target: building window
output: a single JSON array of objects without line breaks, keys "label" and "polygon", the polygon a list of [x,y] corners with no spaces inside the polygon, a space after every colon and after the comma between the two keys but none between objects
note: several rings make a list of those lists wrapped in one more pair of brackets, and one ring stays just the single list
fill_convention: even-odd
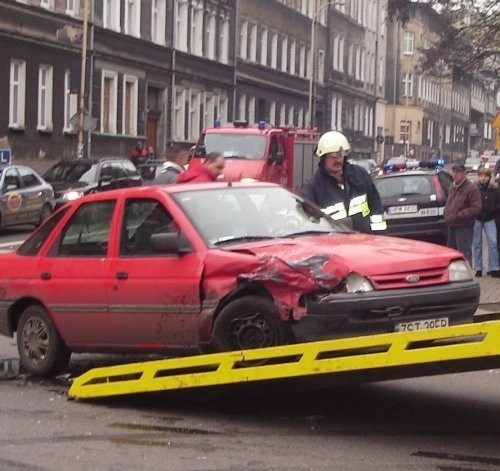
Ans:
[{"label": "building window", "polygon": [[260,64],[264,66],[268,65],[267,64],[268,56],[268,49],[267,51],[268,43],[267,45],[268,39],[268,30],[264,28],[261,32],[260,43]]},{"label": "building window", "polygon": [[277,65],[278,61],[277,62],[278,52],[278,34],[276,33],[272,33],[271,48],[271,64],[270,64],[272,68],[277,69]]},{"label": "building window", "polygon": [[[221,18],[221,29],[220,38],[221,36],[220,42],[219,59],[221,63],[228,64],[229,62],[229,20],[226,18]],[[215,33],[214,35],[214,44],[215,42]]]},{"label": "building window", "polygon": [[273,100],[270,104],[269,108],[268,123],[274,126],[274,125],[276,121],[276,102],[274,101]]},{"label": "building window", "polygon": [[228,97],[225,95],[220,95],[219,97],[218,104],[218,108],[216,111],[215,116],[219,116],[218,117],[222,125],[227,124],[228,116]]},{"label": "building window", "polygon": [[279,126],[285,126],[286,124],[285,119],[286,121],[286,108],[285,104],[283,104],[280,106],[279,119]]},{"label": "building window", "polygon": [[317,79],[319,83],[324,83],[324,75],[325,55],[325,51],[319,49],[318,53],[317,74]]},{"label": "building window", "polygon": [[186,90],[180,88],[176,88],[174,97],[174,121],[173,125],[174,137],[175,140],[185,140],[186,131],[185,130],[185,117],[186,103],[185,98],[186,94]]},{"label": "building window", "polygon": [[282,39],[281,46],[281,69],[279,69],[283,72],[287,72],[287,68],[288,66],[287,62],[288,56],[288,37],[284,36]]},{"label": "building window", "polygon": [[103,0],[103,27],[117,31],[120,31],[120,0]]},{"label": "building window", "polygon": [[248,22],[244,20],[241,24],[240,37],[240,57],[243,59],[247,59],[248,39]]},{"label": "building window", "polygon": [[25,100],[26,78],[26,65],[25,61],[12,60],[10,64],[10,79],[9,102],[9,128],[18,129],[23,129],[25,125]]},{"label": "building window", "polygon": [[406,97],[412,97],[413,95],[413,74],[408,72],[406,72],[403,77],[403,96]]},{"label": "building window", "polygon": [[404,32],[403,41],[403,54],[410,55],[414,53],[414,42],[415,34],[412,32],[406,31]]},{"label": "building window", "polygon": [[114,72],[103,70],[102,72],[101,95],[101,132],[105,133],[116,134],[117,126],[117,74]]},{"label": "building window", "polygon": [[307,73],[306,66],[306,48],[305,44],[300,46],[299,59],[299,73],[300,77],[306,77]]},{"label": "building window", "polygon": [[138,81],[137,77],[124,75],[123,88],[122,129],[122,133],[126,135],[137,135],[138,93]]},{"label": "building window", "polygon": [[152,0],[152,7],[151,30],[151,40],[158,44],[164,45],[166,41],[165,40],[165,34],[166,12],[166,0]]},{"label": "building window", "polygon": [[49,10],[53,10],[54,8],[54,0],[40,0],[40,5],[41,7]]},{"label": "building window", "polygon": [[295,114],[294,106],[290,106],[288,110],[288,116],[287,125],[290,126],[294,126],[295,124],[295,118],[294,114]]},{"label": "building window", "polygon": [[78,95],[75,93],[71,93],[70,84],[70,70],[66,70],[64,77],[64,124],[63,131],[66,133],[74,132],[74,128],[70,125],[70,119],[77,114],[77,109]]},{"label": "building window", "polygon": [[73,16],[77,15],[79,12],[79,0],[66,0],[66,14]]},{"label": "building window", "polygon": [[257,60],[257,33],[258,29],[256,23],[251,23],[250,25],[249,46],[249,60],[255,63]]},{"label": "building window", "polygon": [[141,4],[140,0],[125,0],[125,33],[136,37],[140,37],[140,24],[141,8]]},{"label": "building window", "polygon": [[199,90],[190,90],[189,99],[189,111],[188,134],[188,140],[195,141],[199,135],[200,131],[201,102],[201,95]]},{"label": "building window", "polygon": [[409,121],[401,121],[400,124],[400,143],[408,146],[411,133],[411,122]]},{"label": "building window", "polygon": [[214,126],[215,116],[214,112],[215,108],[215,98],[213,94],[209,93],[205,93],[204,106],[203,127]]},{"label": "building window", "polygon": [[207,21],[206,34],[206,54],[209,59],[214,60],[216,59],[216,18],[214,14],[209,14]]},{"label": "building window", "polygon": [[296,74],[296,41],[292,40],[290,45],[289,64],[289,72],[292,76]]},{"label": "building window", "polygon": [[246,95],[242,95],[239,97],[238,106],[238,113],[237,115],[239,120],[246,120],[246,113],[247,109],[246,100]]},{"label": "building window", "polygon": [[39,68],[38,91],[38,115],[37,130],[42,131],[52,131],[52,112],[53,90],[53,67],[46,65],[41,65]]},{"label": "building window", "polygon": [[176,1],[175,6],[177,10],[176,19],[175,45],[178,50],[184,51],[188,51],[188,4],[184,1]]},{"label": "building window", "polygon": [[255,97],[250,97],[248,100],[248,121],[251,125],[252,124],[256,122],[256,117],[255,119],[256,113],[256,101]]},{"label": "building window", "polygon": [[200,3],[196,3],[190,12],[191,20],[190,48],[191,53],[199,56],[203,55],[203,19],[204,14],[203,5]]}]

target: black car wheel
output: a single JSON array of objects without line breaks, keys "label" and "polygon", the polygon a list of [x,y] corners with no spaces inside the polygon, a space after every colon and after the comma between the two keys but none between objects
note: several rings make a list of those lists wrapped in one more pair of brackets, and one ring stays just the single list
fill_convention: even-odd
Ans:
[{"label": "black car wheel", "polygon": [[49,204],[45,204],[42,208],[39,219],[38,225],[40,225],[44,223],[52,214],[52,208]]},{"label": "black car wheel", "polygon": [[17,331],[17,342],[20,359],[21,364],[27,372],[40,376],[50,376],[58,373],[67,367],[72,352],[66,347],[50,318],[46,312],[41,306],[36,305],[32,305],[24,310],[19,320]]},{"label": "black car wheel", "polygon": [[285,323],[281,320],[275,307],[270,300],[256,296],[247,296],[229,303],[220,313],[214,322],[212,336],[212,346],[215,351],[226,351],[274,346],[287,343],[290,339],[289,330]]}]

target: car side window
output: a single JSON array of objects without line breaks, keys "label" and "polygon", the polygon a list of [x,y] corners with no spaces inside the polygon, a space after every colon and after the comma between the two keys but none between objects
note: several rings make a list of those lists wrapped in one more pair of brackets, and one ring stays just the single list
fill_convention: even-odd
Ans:
[{"label": "car side window", "polygon": [[139,175],[139,173],[137,169],[134,164],[130,161],[124,161],[123,164],[124,169],[128,177],[129,176],[133,176],[138,177]]},{"label": "car side window", "polygon": [[40,181],[34,173],[25,169],[19,167],[19,171],[21,178],[23,186],[28,188],[40,185],[41,183]]},{"label": "car side window", "polygon": [[108,200],[93,203],[89,203],[81,205],[69,221],[66,226],[62,231],[58,241],[56,250],[51,252],[52,255],[59,256],[85,256],[102,257],[106,255],[108,246],[111,222],[116,200]]},{"label": "car side window", "polygon": [[1,192],[5,193],[8,189],[10,186],[9,191],[13,189],[17,189],[21,187],[21,183],[17,172],[15,169],[7,169],[5,174],[3,187]]},{"label": "car side window", "polygon": [[143,199],[131,199],[126,202],[122,224],[122,229],[120,245],[120,255],[129,256],[154,254],[150,241],[151,237],[155,233],[175,231],[175,225],[171,216],[161,203],[155,200]]},{"label": "car side window", "polygon": [[106,163],[102,165],[100,176],[100,179],[105,178],[113,178],[113,168],[111,163]]}]

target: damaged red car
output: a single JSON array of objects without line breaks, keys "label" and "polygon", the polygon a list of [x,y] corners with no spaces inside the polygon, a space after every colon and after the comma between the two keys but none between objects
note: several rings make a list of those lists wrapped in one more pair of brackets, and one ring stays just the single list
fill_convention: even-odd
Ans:
[{"label": "damaged red car", "polygon": [[17,337],[20,360],[25,370],[38,375],[52,375],[66,368],[72,352],[160,353],[183,350],[206,351],[227,351],[346,336],[433,328],[472,321],[479,299],[479,286],[461,252],[418,241],[356,233],[322,213],[317,207],[278,185],[259,183],[222,183],[190,184],[130,188],[90,195],[66,204],[24,242],[16,252],[0,255],[0,334]]}]

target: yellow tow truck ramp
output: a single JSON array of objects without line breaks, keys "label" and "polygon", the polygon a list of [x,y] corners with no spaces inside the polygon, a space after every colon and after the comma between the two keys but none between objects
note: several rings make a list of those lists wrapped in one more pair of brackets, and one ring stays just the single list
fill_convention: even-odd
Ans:
[{"label": "yellow tow truck ramp", "polygon": [[[391,333],[280,346],[274,347],[157,360],[98,368],[90,370],[75,379],[68,393],[71,398],[86,399],[111,396],[251,382],[344,373],[385,373],[385,378],[419,376],[455,371],[466,371],[500,367],[500,321],[487,321],[478,323],[405,333]],[[435,370],[439,366],[444,368]]]}]

